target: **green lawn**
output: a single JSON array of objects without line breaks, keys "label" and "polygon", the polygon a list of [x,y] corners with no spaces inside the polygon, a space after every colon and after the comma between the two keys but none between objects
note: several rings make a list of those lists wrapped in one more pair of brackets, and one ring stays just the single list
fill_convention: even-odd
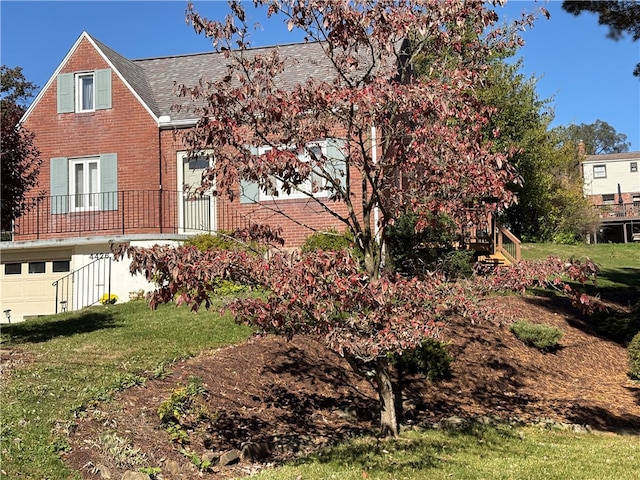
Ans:
[{"label": "green lawn", "polygon": [[[142,301],[50,316],[1,327],[2,348],[23,351],[24,359],[0,385],[0,446],[2,478],[48,479],[81,478],[66,469],[59,456],[67,448],[66,433],[87,407],[100,400],[108,400],[114,392],[162,375],[176,361],[209,349],[243,341],[251,334],[250,329],[235,324],[230,317],[211,312],[192,313],[188,309],[165,305],[153,312]],[[394,479],[452,478],[469,479],[626,479],[637,478],[637,466],[640,462],[640,437],[616,435],[583,434],[501,426],[461,432],[429,431],[404,433],[400,438],[386,441],[362,438],[319,453],[283,468],[263,473],[257,479]],[[602,267],[607,289],[640,289],[640,245],[555,246],[526,244],[523,248],[524,258],[538,258],[553,254],[564,257],[588,255]]]},{"label": "green lawn", "polygon": [[69,474],[57,455],[66,448],[64,433],[72,424],[74,417],[95,401],[108,399],[114,391],[141,383],[147,378],[159,375],[174,362],[205,350],[243,341],[251,334],[248,328],[236,324],[229,316],[221,317],[216,313],[202,312],[195,314],[186,309],[168,305],[153,311],[142,301],[119,305],[94,307],[80,312],[66,313],[10,325],[2,325],[2,349],[14,348],[26,353],[30,360],[14,371],[8,381],[3,382],[0,398],[2,470],[11,478],[50,479],[68,478]]},{"label": "green lawn", "polygon": [[567,259],[571,257],[580,258],[588,257],[602,269],[599,285],[603,288],[634,288],[640,292],[640,243],[622,244],[570,245],[540,244],[522,244],[522,257],[526,260],[546,258],[551,255]]}]

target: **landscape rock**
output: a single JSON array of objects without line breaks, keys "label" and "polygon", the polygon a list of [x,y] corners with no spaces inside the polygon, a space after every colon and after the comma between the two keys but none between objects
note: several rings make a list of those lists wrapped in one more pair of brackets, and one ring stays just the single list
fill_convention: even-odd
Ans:
[{"label": "landscape rock", "polygon": [[121,478],[121,480],[151,480],[149,475],[145,473],[141,472],[131,471],[126,471]]},{"label": "landscape rock", "polygon": [[240,452],[236,449],[232,449],[221,454],[219,461],[219,466],[225,466],[237,463],[240,461]]}]

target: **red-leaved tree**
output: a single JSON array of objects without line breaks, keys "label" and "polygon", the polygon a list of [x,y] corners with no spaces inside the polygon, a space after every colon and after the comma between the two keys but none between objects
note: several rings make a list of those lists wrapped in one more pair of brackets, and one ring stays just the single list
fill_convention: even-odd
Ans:
[{"label": "red-leaved tree", "polygon": [[[530,22],[530,16],[510,28],[494,28],[498,16],[481,1],[402,0],[296,1],[254,0],[255,7],[267,8],[269,15],[281,16],[289,30],[302,29],[308,42],[318,42],[317,74],[291,86],[283,82],[295,60],[281,57],[277,48],[262,54],[248,48],[250,30],[245,10],[239,2],[232,2],[225,22],[207,20],[189,6],[186,16],[197,32],[208,36],[226,64],[226,75],[192,86],[178,86],[179,95],[194,98],[193,107],[201,115],[197,127],[184,136],[191,152],[212,151],[216,161],[204,177],[201,189],[236,198],[241,183],[251,181],[266,195],[295,192],[345,224],[363,255],[364,269],[348,253],[273,254],[267,259],[244,252],[212,250],[203,253],[192,247],[117,248],[116,256],[130,255],[132,273],[141,272],[159,285],[151,300],[152,306],[166,302],[207,307],[221,280],[228,279],[262,287],[264,294],[228,304],[238,320],[280,335],[312,334],[346,359],[355,371],[370,379],[379,394],[382,434],[397,435],[398,429],[389,357],[419,345],[424,338],[437,335],[440,325],[454,314],[477,320],[491,318],[482,296],[497,288],[521,288],[533,283],[554,284],[559,273],[575,273],[568,263],[523,264],[517,274],[520,284],[511,278],[511,270],[482,281],[449,283],[437,273],[420,278],[402,278],[381,268],[388,228],[405,212],[416,213],[420,229],[435,215],[445,213],[462,226],[513,202],[507,184],[516,179],[507,152],[495,153],[483,130],[493,110],[475,95],[492,54],[519,45],[514,29]],[[413,61],[429,58],[429,75],[413,76]],[[288,214],[277,201],[268,205],[282,215]],[[591,265],[574,267],[582,276]],[[332,149],[318,147],[326,141]]]}]

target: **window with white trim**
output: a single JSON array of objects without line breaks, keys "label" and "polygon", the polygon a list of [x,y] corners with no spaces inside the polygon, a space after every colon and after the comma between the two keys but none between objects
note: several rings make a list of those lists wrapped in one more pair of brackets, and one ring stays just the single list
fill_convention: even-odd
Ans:
[{"label": "window with white trim", "polygon": [[638,172],[638,163],[636,162],[630,162],[630,172],[633,173]]},{"label": "window with white trim", "polygon": [[92,158],[74,159],[70,160],[69,177],[70,211],[100,210],[100,179],[99,158]]},{"label": "window with white trim", "polygon": [[95,104],[94,97],[95,93],[94,86],[94,76],[93,71],[89,73],[84,73],[76,74],[75,78],[76,82],[76,109],[75,107],[76,112],[90,112],[95,110],[94,106]]},{"label": "window with white trim", "polygon": [[613,204],[615,200],[615,194],[603,194],[602,197],[603,204]]},{"label": "window with white trim", "polygon": [[593,168],[593,177],[594,179],[601,178],[606,178],[607,176],[606,169],[606,165],[594,165]]},{"label": "window with white trim", "polygon": [[50,180],[51,214],[97,210],[117,210],[119,199],[118,193],[117,158],[117,153],[107,153],[105,154],[76,158],[58,157],[50,159]]}]

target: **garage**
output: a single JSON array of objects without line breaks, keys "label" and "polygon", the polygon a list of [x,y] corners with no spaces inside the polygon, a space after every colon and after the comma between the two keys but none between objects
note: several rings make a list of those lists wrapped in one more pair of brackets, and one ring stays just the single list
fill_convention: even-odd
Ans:
[{"label": "garage", "polygon": [[2,310],[2,322],[7,322],[10,318],[12,322],[20,321],[33,316],[55,313],[56,303],[56,296],[55,287],[51,284],[68,274],[71,270],[71,250],[58,250],[31,252],[3,252],[1,264],[0,278],[1,282],[0,301],[0,310]]}]

